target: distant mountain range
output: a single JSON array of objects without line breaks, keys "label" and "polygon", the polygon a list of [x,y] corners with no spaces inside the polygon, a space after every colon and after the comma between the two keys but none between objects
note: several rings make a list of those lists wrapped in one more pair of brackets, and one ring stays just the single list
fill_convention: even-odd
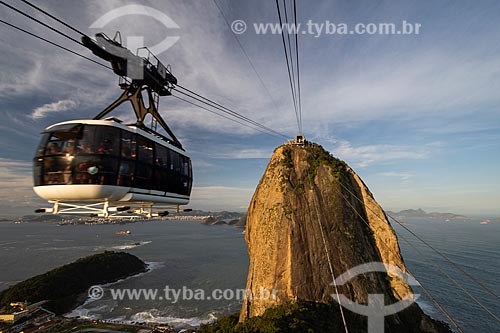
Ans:
[{"label": "distant mountain range", "polygon": [[391,216],[399,218],[416,217],[436,218],[443,219],[441,218],[448,219],[466,219],[467,217],[463,215],[451,213],[447,213],[433,212],[428,213],[420,208],[418,209],[409,209],[398,212],[387,211],[386,213]]},{"label": "distant mountain range", "polygon": [[[240,227],[244,227],[246,223],[246,213],[225,211],[215,212],[199,210],[195,210],[188,212],[174,213],[165,217],[159,218],[166,220],[199,220],[201,224],[210,225],[220,225],[224,224],[233,225]],[[47,222],[67,224],[96,223],[115,223],[119,224],[126,223],[130,223],[130,220],[120,220],[122,219],[108,220],[102,218],[62,215],[42,214],[37,215],[25,215],[17,220],[21,222]],[[468,219],[469,217],[460,214],[436,212],[427,212],[420,208],[416,209],[408,209],[397,212],[391,211],[386,211],[387,214],[396,218],[414,218],[416,217],[438,219]],[[492,222],[500,222],[500,217],[496,218],[488,218]],[[12,221],[12,219],[0,219],[0,221]]]}]

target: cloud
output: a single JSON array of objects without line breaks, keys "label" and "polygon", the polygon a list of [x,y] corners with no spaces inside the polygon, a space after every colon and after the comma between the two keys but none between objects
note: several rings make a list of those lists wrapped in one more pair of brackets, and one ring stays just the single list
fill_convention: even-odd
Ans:
[{"label": "cloud", "polygon": [[26,93],[31,93],[38,87],[43,86],[41,82],[44,76],[42,69],[42,61],[37,61],[27,68],[26,68],[21,72],[13,73],[3,68],[0,72],[0,96],[7,97],[28,94]]},{"label": "cloud", "polygon": [[403,182],[409,182],[414,176],[413,174],[409,173],[400,172],[388,171],[390,172],[385,172],[379,173],[380,176],[394,178],[398,178]]},{"label": "cloud", "polygon": [[43,105],[34,109],[34,111],[31,115],[31,118],[35,119],[35,120],[43,118],[49,113],[54,113],[66,111],[73,109],[79,104],[72,100],[68,99],[64,99],[59,101]]},{"label": "cloud", "polygon": [[428,144],[421,146],[399,145],[389,145],[385,144],[379,145],[375,145],[353,146],[349,141],[341,141],[331,149],[334,155],[355,165],[361,167],[365,167],[384,162],[399,160],[406,160],[410,159],[419,160],[429,158],[440,145],[442,144],[437,142]]},{"label": "cloud", "polygon": [[[305,119],[305,126],[314,129],[324,124],[365,122],[384,119],[418,119],[426,126],[429,119],[447,119],[476,113],[476,122],[483,126],[486,122],[477,116],[478,108],[483,115],[500,102],[500,98],[496,89],[499,83],[500,60],[490,55],[488,49],[479,48],[458,53],[444,49],[438,45],[430,45],[424,52],[413,49],[406,52],[398,53],[396,58],[389,54],[383,54],[379,57],[364,58],[358,55],[352,56],[356,63],[346,62],[343,69],[337,69],[339,73],[330,73],[328,68],[317,66],[325,72],[322,76],[315,72],[314,78],[319,77],[313,85],[304,85],[305,104],[304,109],[309,110],[309,114]],[[331,81],[331,75],[335,75],[336,79]],[[461,125],[467,125],[462,120]]]},{"label": "cloud", "polygon": [[31,162],[1,158],[0,159],[0,188],[9,190],[0,191],[0,200],[5,201],[12,201],[14,202],[28,200],[25,198],[32,198],[34,195],[32,188],[33,184],[32,179],[32,166]]}]

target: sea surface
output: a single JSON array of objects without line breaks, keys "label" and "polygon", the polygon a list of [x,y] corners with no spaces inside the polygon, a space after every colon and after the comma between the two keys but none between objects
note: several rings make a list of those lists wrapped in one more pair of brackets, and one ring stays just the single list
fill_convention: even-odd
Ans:
[{"label": "sea surface", "polygon": [[[105,296],[99,300],[88,299],[85,304],[66,315],[126,322],[162,322],[176,326],[197,325],[214,319],[222,314],[229,314],[239,311],[242,301],[239,297],[217,300],[211,297],[213,290],[220,289],[219,297],[225,291],[227,296],[245,288],[249,260],[242,230],[231,226],[204,226],[195,221],[150,221],[119,225],[76,225],[60,226],[49,223],[34,222],[18,224],[11,222],[0,222],[0,291],[17,282],[88,255],[99,253],[107,250],[124,251],[134,254],[150,265],[150,271],[103,287]],[[500,325],[479,306],[472,301],[458,285],[462,287],[496,315],[500,317],[500,301],[480,288],[477,283],[456,269],[434,251],[426,247],[400,226],[395,226],[405,262],[410,270],[441,306],[447,310],[465,332],[500,332]],[[480,224],[480,219],[446,221],[437,219],[407,218],[405,227],[417,234],[495,293],[500,295],[500,223]],[[117,289],[158,290],[155,299],[132,299],[114,300],[110,292]],[[446,320],[422,289],[416,287],[415,292],[422,294],[418,302],[427,313],[436,318]],[[186,299],[179,299],[176,303],[171,291],[166,299],[164,288],[183,293],[183,288],[198,292],[197,296],[184,292]],[[131,235],[116,235],[117,231],[131,230]],[[453,278],[454,283],[438,270],[436,266]],[[200,290],[204,291],[205,300],[200,300]]]}]

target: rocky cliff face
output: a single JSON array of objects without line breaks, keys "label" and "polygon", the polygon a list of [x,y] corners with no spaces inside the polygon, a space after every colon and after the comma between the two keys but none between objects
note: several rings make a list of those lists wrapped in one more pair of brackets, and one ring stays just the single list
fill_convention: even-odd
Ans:
[{"label": "rocky cliff face", "polygon": [[[320,146],[314,144],[306,146],[285,145],[276,149],[251,201],[248,213],[245,237],[248,247],[250,259],[247,287],[255,297],[245,299],[240,315],[240,321],[250,317],[262,315],[266,309],[295,300],[321,302],[329,302],[336,289],[332,286],[333,276],[337,277],[351,268],[364,263],[373,262],[389,263],[405,270],[405,265],[401,256],[396,235],[385,214],[361,179],[347,164],[334,158]],[[367,303],[369,293],[385,294],[386,304],[391,304],[405,297],[412,290],[402,279],[382,273],[369,273],[353,278],[339,288],[339,292],[357,303]],[[422,331],[434,332],[432,322],[414,305],[412,315],[423,317],[418,321]],[[263,290],[276,290],[276,297],[258,299],[254,295],[260,295]],[[405,322],[401,315],[396,321]]]}]

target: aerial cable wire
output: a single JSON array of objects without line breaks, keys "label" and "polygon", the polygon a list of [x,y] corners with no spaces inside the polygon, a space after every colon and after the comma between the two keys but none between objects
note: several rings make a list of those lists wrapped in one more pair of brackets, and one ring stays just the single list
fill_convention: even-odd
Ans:
[{"label": "aerial cable wire", "polygon": [[224,118],[254,130],[256,130],[265,134],[277,136],[274,134],[272,134],[263,130],[262,129],[253,127],[246,123],[241,122],[233,118],[231,118],[222,114],[218,113],[215,111],[208,109],[208,108],[193,102],[181,97],[174,94],[171,95],[171,96],[180,100],[184,102],[192,105]]},{"label": "aerial cable wire", "polygon": [[53,19],[70,29],[82,35],[83,36],[87,36],[87,35],[74,27],[68,24],[56,17],[44,10],[30,2],[26,0],[19,0],[30,6],[33,8],[34,8],[48,16]]},{"label": "aerial cable wire", "polygon": [[296,115],[297,125],[299,128],[299,120],[298,116],[296,98],[294,92],[292,81],[292,79],[289,62],[287,49],[284,34],[284,29],[279,2],[279,0],[276,0],[276,4],[281,30],[281,34],[283,47],[284,51],[288,74],[291,93],[293,102],[295,115]]},{"label": "aerial cable wire", "polygon": [[[478,305],[491,316],[495,320],[500,323],[500,318],[497,317],[490,309],[474,296],[467,291],[459,282],[452,277],[438,265],[431,260],[427,261],[432,265],[464,292],[468,297]],[[400,233],[398,233],[398,237],[402,239],[407,244],[423,258],[427,257],[431,258],[425,254],[417,247],[413,244]]]},{"label": "aerial cable wire", "polygon": [[0,22],[20,31],[25,33],[34,37],[66,51],[85,59],[90,61],[103,67],[108,69],[112,69],[111,67],[101,63],[95,60],[85,56],[79,53],[65,47],[51,41],[35,34],[28,31],[12,24],[0,19]]},{"label": "aerial cable wire", "polygon": [[[435,298],[432,294],[421,282],[417,280],[414,274],[405,266],[405,270],[414,278],[418,281],[419,285],[429,298],[434,304],[438,310],[442,312],[459,332],[464,333],[463,329],[461,328],[451,315],[445,309]],[[348,205],[361,220],[370,228],[370,224],[366,220],[357,210],[352,204],[342,193],[338,188],[337,190],[338,192],[344,200]],[[390,251],[396,256],[401,256],[397,253],[383,241],[380,244],[384,244],[386,248]],[[341,184],[345,189],[345,186],[339,181],[338,183]],[[353,196],[352,192],[348,191]]]},{"label": "aerial cable wire", "polygon": [[299,131],[302,133],[303,132],[302,115],[302,105],[300,77],[299,56],[298,36],[299,32],[298,33],[297,15],[297,11],[296,0],[294,0],[294,22],[296,29],[295,38],[296,58],[297,80],[297,95],[299,119],[300,127]]},{"label": "aerial cable wire", "polygon": [[[459,266],[444,254],[426,241],[421,237],[412,231],[399,221],[390,215],[386,213],[388,217],[395,221],[399,225],[420,241],[444,259],[450,264],[454,267],[472,280],[479,286],[493,296],[498,299],[500,299],[499,296],[483,283]],[[357,201],[364,202],[359,198],[346,187],[341,182],[340,185],[354,197]],[[366,207],[380,219],[383,220],[378,214],[368,207]]]},{"label": "aerial cable wire", "polygon": [[83,43],[82,42],[51,26],[45,23],[26,13],[22,11],[17,8],[10,5],[1,0],[0,1],[0,3],[5,6],[18,13],[34,21],[55,32],[72,41],[78,44],[83,45]]},{"label": "aerial cable wire", "polygon": [[[246,117],[242,116],[234,111],[234,114],[227,111],[222,107],[218,107],[208,103],[202,99],[203,97],[200,95],[195,93],[196,96],[194,96],[190,94],[176,89],[175,92],[181,94],[185,96],[193,99],[206,105],[238,119],[245,122],[250,125],[255,126],[256,128],[248,126],[248,127],[259,130],[260,132],[268,134],[279,137],[283,135],[259,123],[254,121],[250,121],[246,120]],[[223,117],[227,119],[233,119],[226,116]],[[202,98],[196,97],[197,96],[201,96]],[[178,95],[176,97],[180,99]],[[220,113],[212,112],[218,114]],[[197,106],[199,105],[193,104]]]},{"label": "aerial cable wire", "polygon": [[[288,139],[289,137],[255,121],[236,112],[193,91],[179,85],[176,86],[187,91],[201,98],[210,103],[208,105],[214,108],[221,108],[227,111],[223,112],[229,113],[233,116],[253,125],[261,128],[266,131]],[[8,25],[34,37],[42,40],[52,45],[63,49],[73,54],[77,55],[95,63],[99,64],[99,65],[112,70],[112,68],[95,61],[78,53],[30,32],[8,23],[4,21],[1,22]],[[0,0],[0,3],[36,22],[65,37],[83,46],[81,42],[53,27],[31,16],[14,7],[7,4],[4,1]],[[75,28],[54,16],[34,5],[31,6],[54,19],[60,23],[85,36],[87,36]],[[21,0],[22,1],[28,3],[27,1]],[[178,92],[182,93],[181,91],[177,90]],[[202,101],[203,103],[207,104],[206,102]]]},{"label": "aerial cable wire", "polygon": [[234,116],[251,123],[262,128],[266,130],[274,133],[280,136],[288,139],[290,137],[282,133],[278,132],[247,117],[240,114],[235,111],[220,104],[201,95],[193,91],[178,84],[176,85],[175,86],[175,90],[179,92],[182,92],[176,88],[179,88],[188,92],[204,100],[209,103],[212,107],[216,108],[220,108],[225,110]]},{"label": "aerial cable wire", "polygon": [[213,0],[214,3],[218,9],[224,20],[229,28],[230,31],[240,48],[242,52],[245,56],[251,67],[255,73],[260,82],[260,83],[266,92],[276,111],[278,111],[278,108],[273,97],[272,96],[268,88],[264,82],[264,81],[256,69],[248,54],[237,36],[232,29],[230,24],[224,12],[217,2],[217,0]]},{"label": "aerial cable wire", "polygon": [[[295,97],[295,102],[294,106],[297,117],[297,123],[299,130],[299,132],[301,132],[300,127],[300,122],[298,106],[298,100],[296,84],[296,78],[294,68],[294,60],[292,55],[292,51],[290,35],[290,28],[291,26],[289,22],[287,9],[286,0],[282,0],[283,4],[285,21],[285,25],[287,33],[288,51],[289,56],[290,60],[292,81],[292,85],[293,93]],[[282,30],[282,34],[283,32],[285,30]]]},{"label": "aerial cable wire", "polygon": [[323,244],[325,251],[330,272],[332,277],[333,282],[332,283],[334,287],[335,292],[338,304],[339,304],[339,309],[341,316],[345,332],[348,333],[348,326],[345,317],[342,304],[340,298],[336,277],[334,272],[327,245],[327,242],[324,234],[323,225],[321,221],[321,217],[315,197],[316,195],[314,189],[312,195],[313,202],[316,212],[317,221],[319,226]]}]

